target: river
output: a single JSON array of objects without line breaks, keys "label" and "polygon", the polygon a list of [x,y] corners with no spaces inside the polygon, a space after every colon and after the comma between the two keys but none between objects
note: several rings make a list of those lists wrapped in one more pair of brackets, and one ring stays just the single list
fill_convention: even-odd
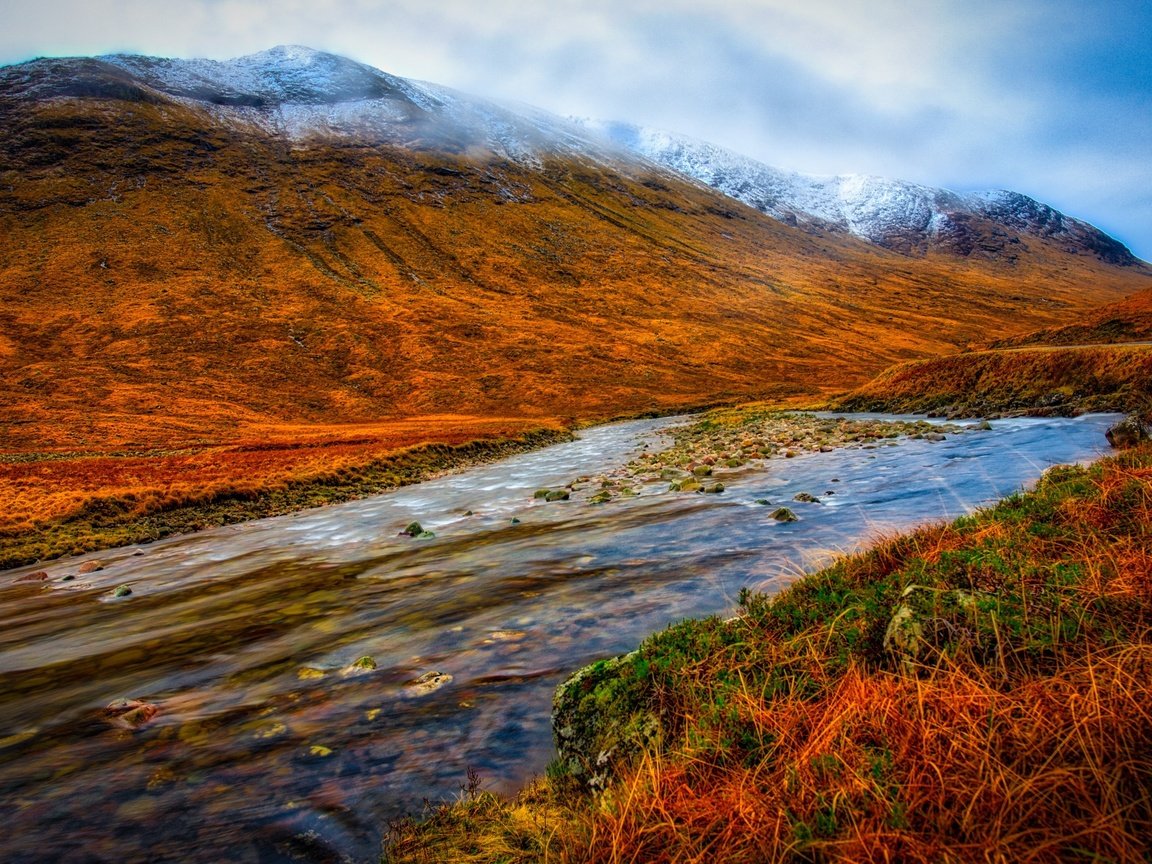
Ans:
[{"label": "river", "polygon": [[[729,612],[742,586],[774,591],[814,565],[880,534],[959,515],[1030,483],[1050,464],[1094,459],[1106,449],[1104,431],[1116,415],[1093,415],[1072,419],[1010,419],[938,441],[901,439],[888,446],[846,448],[727,471],[722,495],[669,493],[664,482],[645,486],[637,497],[601,505],[533,500],[533,490],[612,470],[644,448],[658,449],[671,417],[587,429],[578,440],[365,500],[0,573],[0,857],[9,862],[188,862],[375,861],[388,820],[458,791],[470,766],[488,788],[510,792],[546,766],[551,754],[550,699],[557,682],[590,660],[632,649],[646,635],[684,617]],[[139,729],[110,721],[103,708],[120,698],[144,700],[159,711]],[[792,506],[800,521],[780,524],[768,515],[776,504]],[[413,520],[436,535],[422,540],[398,533]],[[792,503],[797,492],[810,492],[820,503]],[[43,568],[47,582],[16,581]],[[104,569],[80,573],[88,560]]]}]

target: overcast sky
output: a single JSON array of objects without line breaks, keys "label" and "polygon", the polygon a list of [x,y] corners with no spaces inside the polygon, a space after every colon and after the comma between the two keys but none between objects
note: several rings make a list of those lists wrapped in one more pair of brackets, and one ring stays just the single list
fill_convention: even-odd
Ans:
[{"label": "overcast sky", "polygon": [[815,173],[873,173],[955,189],[1011,188],[1096,224],[1128,244],[1139,256],[1152,259],[1152,3],[1147,0],[467,0],[11,0],[0,0],[0,64],[51,56],[130,51],[163,56],[229,58],[283,44],[302,44],[348,56],[398,75],[432,81],[484,96],[520,100],[563,114],[623,120],[680,132],[717,143],[780,167]]}]

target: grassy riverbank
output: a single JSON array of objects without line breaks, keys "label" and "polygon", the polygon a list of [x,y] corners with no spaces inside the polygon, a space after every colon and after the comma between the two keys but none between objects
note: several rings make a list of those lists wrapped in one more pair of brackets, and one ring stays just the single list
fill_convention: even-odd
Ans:
[{"label": "grassy riverbank", "polygon": [[1091,411],[1119,411],[1145,413],[1152,411],[1152,346],[1115,344],[1078,347],[1032,347],[972,352],[904,363],[887,369],[866,385],[828,403],[831,411],[880,411],[896,413],[936,413],[965,417],[1028,413],[1070,415]]},{"label": "grassy riverbank", "polygon": [[472,787],[460,802],[394,828],[385,860],[394,862],[1062,861],[1147,861],[1152,825],[1152,449],[1144,446],[1088,467],[1051,469],[1035,490],[968,517],[896,537],[800,580],[775,598],[745,595],[738,618],[686,621],[650,638],[624,659],[596,664],[560,691],[554,718],[562,754],[546,776],[512,802]]},{"label": "grassy riverbank", "polygon": [[352,500],[572,438],[571,432],[558,428],[536,428],[454,443],[432,443],[398,448],[393,440],[337,441],[287,446],[236,446],[185,453],[65,455],[61,458],[19,459],[0,464],[0,500],[8,505],[0,524],[0,570],[63,556],[161,539],[168,536]]}]

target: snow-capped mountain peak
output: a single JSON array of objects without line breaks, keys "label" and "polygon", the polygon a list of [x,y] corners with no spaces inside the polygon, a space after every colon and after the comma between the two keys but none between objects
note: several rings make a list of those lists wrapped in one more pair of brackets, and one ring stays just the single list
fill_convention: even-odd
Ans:
[{"label": "snow-capped mountain peak", "polygon": [[295,146],[325,145],[336,140],[507,160],[534,167],[552,158],[593,162],[626,171],[647,171],[656,166],[696,180],[783,222],[812,231],[844,232],[881,247],[914,256],[939,248],[951,254],[980,255],[1011,261],[1029,237],[1060,245],[1067,252],[1092,255],[1119,265],[1136,261],[1124,246],[1098,230],[1019,193],[1000,191],[963,193],[869,175],[809,175],[775,168],[705,141],[625,123],[565,119],[527,106],[502,105],[436,85],[397,77],[345,57],[299,45],[284,45],[225,61],[202,59],[182,60],[118,54],[95,58],[44,59],[0,69],[0,92],[39,98],[71,97],[156,102],[174,100],[237,132],[282,137]]},{"label": "snow-capped mountain peak", "polygon": [[922,254],[932,247],[963,255],[978,254],[1015,260],[1014,248],[1029,236],[1062,244],[1066,252],[1091,254],[1112,263],[1130,263],[1136,260],[1124,246],[1097,229],[1019,193],[998,190],[960,193],[906,181],[861,174],[811,175],[781,170],[712,144],[676,134],[622,123],[582,119],[576,121],[584,128],[652,162],[691,177],[784,222],[817,230],[845,231],[871,243],[907,254]]},{"label": "snow-capped mountain peak", "polygon": [[262,107],[297,104],[334,104],[388,98],[403,90],[401,79],[343,57],[301,46],[278,46],[268,50],[224,61],[202,59],[174,60],[119,54],[99,58],[131,73],[156,89],[169,95],[217,104]]},{"label": "snow-capped mountain peak", "polygon": [[297,143],[347,137],[419,149],[443,149],[450,152],[485,151],[522,163],[536,164],[546,155],[559,153],[604,161],[612,158],[597,141],[564,119],[526,106],[510,108],[437,85],[400,78],[347,58],[303,46],[285,45],[230,60],[176,60],[130,55],[110,55],[99,58],[167,97],[212,113],[221,121],[238,128],[248,127],[284,136]]}]

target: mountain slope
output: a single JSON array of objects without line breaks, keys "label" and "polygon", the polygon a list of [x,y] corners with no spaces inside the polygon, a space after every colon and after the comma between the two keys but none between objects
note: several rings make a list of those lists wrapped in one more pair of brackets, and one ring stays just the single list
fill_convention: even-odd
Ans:
[{"label": "mountain slope", "polygon": [[1138,262],[1122,244],[1097,229],[1017,192],[995,191],[960,194],[904,181],[861,175],[817,176],[783,171],[709,143],[656,130],[619,123],[585,120],[581,126],[634,153],[694,178],[758,210],[790,224],[824,230],[843,231],[880,246],[909,255],[924,255],[929,249],[963,257],[980,257],[1012,263],[1029,252],[1029,242],[1053,244],[1066,254],[1090,256],[1120,266]]},{"label": "mountain slope", "polygon": [[1089,312],[1079,318],[1076,323],[1054,328],[1043,329],[998,341],[989,347],[1002,348],[1041,345],[1061,346],[1152,341],[1152,290],[1146,290],[1133,295],[1119,302]]},{"label": "mountain slope", "polygon": [[566,421],[742,398],[825,392],[854,385],[892,362],[1073,319],[1080,311],[1148,285],[1148,273],[1041,245],[1011,270],[943,259],[912,260],[841,234],[815,237],[663,170],[582,137],[580,130],[540,112],[516,112],[316,52],[282,49],[224,64],[122,57],[42,60],[0,70],[0,390],[9,420],[0,431],[3,450],[152,447],[245,440],[297,440],[307,428],[446,414]]}]

